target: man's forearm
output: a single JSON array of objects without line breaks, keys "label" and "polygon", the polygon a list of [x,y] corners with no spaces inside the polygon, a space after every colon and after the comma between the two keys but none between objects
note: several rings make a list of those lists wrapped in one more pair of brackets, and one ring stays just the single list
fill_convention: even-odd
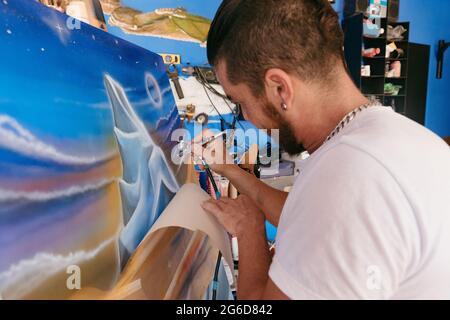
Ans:
[{"label": "man's forearm", "polygon": [[265,233],[265,227],[262,225],[255,228],[249,228],[248,232],[243,232],[242,235],[238,235],[239,257],[239,265],[238,288],[237,294],[239,300],[258,300],[262,298],[265,289],[268,281],[268,274],[271,261],[269,249]]},{"label": "man's forearm", "polygon": [[231,166],[222,174],[227,177],[240,193],[248,196],[254,201],[265,215],[267,220],[274,225],[278,227],[279,218],[288,195],[287,193],[277,190],[269,186],[251,174],[242,169],[237,166]]}]

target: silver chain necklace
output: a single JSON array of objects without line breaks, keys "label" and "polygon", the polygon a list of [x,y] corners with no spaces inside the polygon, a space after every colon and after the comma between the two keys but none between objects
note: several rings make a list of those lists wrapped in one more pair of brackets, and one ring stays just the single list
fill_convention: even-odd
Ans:
[{"label": "silver chain necklace", "polygon": [[368,109],[370,107],[376,105],[374,104],[370,103],[358,107],[346,115],[333,131],[330,134],[324,142],[325,143],[332,139],[335,136],[349,124],[356,116],[356,115],[364,110]]}]

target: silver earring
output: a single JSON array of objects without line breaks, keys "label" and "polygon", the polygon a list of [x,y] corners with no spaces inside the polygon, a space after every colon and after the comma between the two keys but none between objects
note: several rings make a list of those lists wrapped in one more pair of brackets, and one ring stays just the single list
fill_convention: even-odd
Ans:
[{"label": "silver earring", "polygon": [[281,108],[285,111],[289,110],[288,109],[288,105],[287,107],[286,103],[282,103],[281,106]]}]

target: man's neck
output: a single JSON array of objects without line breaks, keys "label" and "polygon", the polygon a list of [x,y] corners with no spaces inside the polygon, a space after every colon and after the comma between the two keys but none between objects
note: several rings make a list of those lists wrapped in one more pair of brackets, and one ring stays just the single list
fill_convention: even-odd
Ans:
[{"label": "man's neck", "polygon": [[342,80],[339,90],[336,90],[335,93],[322,96],[320,101],[316,102],[312,108],[310,120],[306,126],[308,128],[301,128],[304,133],[301,140],[307,151],[311,154],[321,147],[327,138],[347,114],[359,107],[369,103],[368,99],[362,95],[360,91],[355,87],[349,78]]}]

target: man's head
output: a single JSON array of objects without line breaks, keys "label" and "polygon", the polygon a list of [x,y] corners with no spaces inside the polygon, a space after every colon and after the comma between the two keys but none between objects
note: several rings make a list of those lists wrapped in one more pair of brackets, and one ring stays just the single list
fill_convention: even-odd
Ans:
[{"label": "man's head", "polygon": [[259,127],[269,129],[280,129],[280,137],[286,150],[292,154],[301,151],[301,136],[295,128],[303,126],[300,122],[313,115],[311,108],[318,93],[325,95],[331,90],[339,72],[345,72],[343,56],[343,35],[337,15],[327,0],[225,0],[220,7],[212,24],[208,39],[208,57],[210,64],[214,66],[218,77],[227,94],[237,103],[241,104],[245,117]]}]

